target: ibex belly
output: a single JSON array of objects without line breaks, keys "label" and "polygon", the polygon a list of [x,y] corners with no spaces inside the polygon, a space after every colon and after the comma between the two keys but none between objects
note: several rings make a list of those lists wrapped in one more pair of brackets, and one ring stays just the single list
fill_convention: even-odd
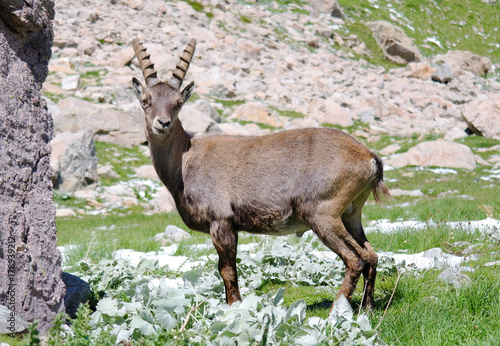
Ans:
[{"label": "ibex belly", "polygon": [[300,221],[296,215],[292,213],[287,217],[273,217],[273,214],[242,220],[240,224],[240,230],[256,234],[276,235],[278,236],[283,235],[296,234],[299,238],[305,232],[311,229],[301,221]]}]

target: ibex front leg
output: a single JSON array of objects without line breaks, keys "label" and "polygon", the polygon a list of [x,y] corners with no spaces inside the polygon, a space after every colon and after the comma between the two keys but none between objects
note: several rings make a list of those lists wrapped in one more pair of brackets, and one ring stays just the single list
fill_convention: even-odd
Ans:
[{"label": "ibex front leg", "polygon": [[230,224],[226,222],[215,221],[211,223],[210,231],[210,235],[215,248],[219,256],[219,272],[224,281],[226,297],[226,302],[230,304],[241,300],[237,277],[236,260],[237,247],[238,237],[236,232],[232,228]]}]

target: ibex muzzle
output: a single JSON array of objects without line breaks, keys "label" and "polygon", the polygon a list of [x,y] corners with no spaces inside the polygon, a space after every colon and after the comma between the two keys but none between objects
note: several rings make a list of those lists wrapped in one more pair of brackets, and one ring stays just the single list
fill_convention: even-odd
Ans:
[{"label": "ibex muzzle", "polygon": [[391,196],[383,180],[383,166],[380,158],[358,141],[344,132],[333,129],[303,129],[280,132],[260,137],[216,135],[192,138],[186,133],[178,119],[178,114],[182,106],[189,98],[193,89],[193,83],[179,91],[194,53],[195,42],[191,39],[169,81],[165,83],[159,81],[150,58],[142,44],[134,39],[133,43],[147,86],[133,78],[134,89],[144,111],[146,119],[146,131],[153,163],[159,177],[172,194],[181,217],[189,228],[209,234],[219,257],[219,271],[224,281],[228,304],[241,300],[237,277],[236,264],[238,232],[245,231],[253,233],[278,235],[293,234],[301,235],[305,230],[312,229],[319,239],[342,259],[346,267],[345,277],[337,295],[350,299],[360,276],[364,277],[363,305],[371,307],[373,303],[377,262],[378,258],[365,236],[361,222],[361,213],[365,202],[372,192],[378,202],[380,194]]}]

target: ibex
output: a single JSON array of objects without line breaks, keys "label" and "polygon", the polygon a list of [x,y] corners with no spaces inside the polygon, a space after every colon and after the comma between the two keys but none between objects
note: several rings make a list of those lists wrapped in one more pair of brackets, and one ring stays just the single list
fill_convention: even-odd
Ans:
[{"label": "ibex", "polygon": [[180,110],[190,97],[195,83],[189,83],[181,92],[181,86],[195,51],[195,39],[188,43],[169,81],[161,83],[144,45],[134,38],[133,44],[146,84],[133,77],[133,89],[145,113],[146,133],[152,160],[158,176],[173,196],[180,216],[189,228],[209,234],[219,257],[218,269],[225,285],[226,300],[228,305],[241,300],[237,277],[236,263],[238,232],[243,231],[259,234],[280,235],[295,234],[299,236],[310,228],[328,248],[340,256],[346,266],[345,277],[338,292],[336,299],[343,295],[350,301],[360,275],[364,276],[363,306],[372,307],[378,257],[365,236],[361,221],[362,208],[371,192],[378,202],[381,194],[391,196],[383,180],[383,166],[380,158],[357,140],[342,131],[327,128],[290,130],[262,136],[209,135],[193,138],[184,129],[178,118]]}]

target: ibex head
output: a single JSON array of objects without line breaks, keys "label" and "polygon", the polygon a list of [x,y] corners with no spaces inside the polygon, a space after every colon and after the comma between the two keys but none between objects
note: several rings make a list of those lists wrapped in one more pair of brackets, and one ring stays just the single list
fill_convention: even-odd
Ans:
[{"label": "ibex head", "polygon": [[135,93],[140,102],[145,114],[147,136],[166,137],[177,120],[179,111],[183,105],[190,97],[194,86],[194,82],[189,83],[181,92],[180,88],[185,76],[194,53],[196,42],[193,38],[187,45],[174,71],[171,79],[167,82],[162,82],[157,78],[157,74],[144,45],[135,38],[132,43],[141,68],[146,83],[145,87],[135,76],[132,80]]}]

